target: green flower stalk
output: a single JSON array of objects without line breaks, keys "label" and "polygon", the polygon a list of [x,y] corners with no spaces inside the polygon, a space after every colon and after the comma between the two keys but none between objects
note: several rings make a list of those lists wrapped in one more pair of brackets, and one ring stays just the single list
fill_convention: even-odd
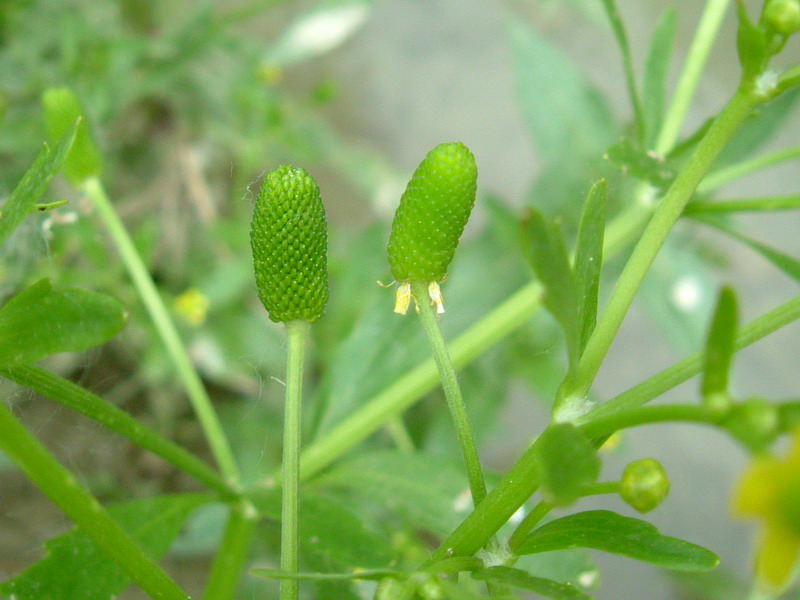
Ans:
[{"label": "green flower stalk", "polygon": [[[256,203],[251,229],[251,242],[258,293],[272,321],[285,323],[288,339],[282,475],[281,548],[281,571],[298,572],[298,509],[302,382],[305,347],[311,323],[321,316],[328,298],[327,255],[327,228],[324,209],[317,184],[305,170],[283,165],[266,176]],[[280,600],[297,600],[299,593],[298,580],[283,579],[280,588]]]},{"label": "green flower stalk", "polygon": [[411,283],[423,283],[427,285],[429,298],[439,314],[444,310],[439,284],[446,278],[448,268],[475,201],[477,182],[477,168],[473,154],[462,142],[442,143],[430,151],[418,167],[409,182],[394,217],[388,248],[388,256],[392,274],[398,283],[395,311],[405,315],[411,298]]}]

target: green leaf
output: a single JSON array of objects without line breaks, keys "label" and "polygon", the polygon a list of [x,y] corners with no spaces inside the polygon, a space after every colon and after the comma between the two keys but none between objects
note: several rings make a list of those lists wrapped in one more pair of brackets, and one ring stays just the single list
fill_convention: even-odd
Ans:
[{"label": "green leaf", "polygon": [[733,238],[748,246],[760,254],[783,272],[800,283],[800,260],[751,238],[742,234],[718,219],[706,218],[697,217],[697,219],[718,229]]},{"label": "green leaf", "polygon": [[466,480],[460,462],[441,457],[422,453],[410,454],[394,451],[381,451],[362,455],[339,464],[317,480],[323,486],[351,490],[391,510],[407,516],[415,525],[429,530],[437,534],[446,534],[456,527],[472,509]]},{"label": "green leaf", "polygon": [[320,495],[306,495],[301,498],[299,509],[299,541],[303,555],[310,554],[324,555],[330,562],[340,566],[364,568],[366,569],[384,567],[392,560],[392,551],[386,539],[366,527],[358,516],[340,503]]},{"label": "green leaf", "polygon": [[53,291],[51,280],[43,279],[27,288],[8,301],[0,310],[0,368],[37,361],[53,353],[82,350],[101,344],[116,335],[125,325],[126,314],[122,305],[118,300],[104,294],[72,288]]},{"label": "green leaf", "polygon": [[582,486],[594,483],[599,475],[601,464],[594,446],[580,429],[569,423],[560,423],[547,427],[534,445],[534,462],[539,475],[543,499],[554,506],[566,506],[575,501],[580,495]]},{"label": "green leaf", "polygon": [[316,8],[304,11],[301,16],[288,27],[280,38],[267,54],[266,63],[271,66],[286,67],[325,54],[347,40],[367,19],[373,0],[329,0],[324,2],[318,2]]},{"label": "green leaf", "polygon": [[5,242],[14,230],[31,211],[65,161],[75,140],[77,128],[77,124],[73,121],[71,125],[65,128],[64,134],[52,148],[45,146],[40,152],[33,164],[26,172],[22,179],[0,210],[0,247]]},{"label": "green leaf", "polygon": [[607,200],[607,186],[605,180],[600,180],[593,185],[588,194],[581,217],[573,267],[578,299],[578,316],[580,327],[578,349],[578,354],[582,353],[589,338],[594,329],[596,320],[600,277],[601,273],[605,224],[605,215]]},{"label": "green leaf", "polygon": [[[100,549],[79,529],[74,529],[45,543],[47,556],[17,576],[0,584],[0,592],[11,599],[23,600],[107,600],[123,591],[130,582],[130,577]],[[164,554],[192,511],[202,505],[213,501],[213,496],[205,494],[186,494],[141,499],[110,507],[110,514],[144,549],[154,559]]]},{"label": "green leaf", "polygon": [[606,152],[605,156],[612,164],[623,172],[659,187],[667,187],[674,177],[674,173],[666,164],[664,158],[650,152],[644,151],[627,138],[623,138],[620,142],[609,147]]},{"label": "green leaf", "polygon": [[737,42],[737,49],[744,80],[753,79],[762,73],[766,66],[766,62],[769,58],[766,34],[750,20],[745,3],[741,0],[737,0],[737,15],[738,19]]},{"label": "green leaf", "polygon": [[634,110],[636,125],[639,131],[640,139],[646,140],[646,124],[641,99],[636,82],[628,39],[621,16],[620,15],[615,0],[602,0],[603,5],[622,55],[623,65],[625,73],[628,92]]},{"label": "green leaf", "polygon": [[84,113],[74,92],[68,88],[51,88],[45,91],[42,100],[45,122],[48,134],[51,140],[60,139],[80,117],[74,144],[67,158],[63,169],[65,174],[74,185],[78,185],[86,179],[100,174],[102,170],[102,158],[90,133],[88,124],[83,117]]},{"label": "green leaf", "polygon": [[578,291],[561,229],[556,221],[549,221],[535,208],[529,207],[522,225],[522,236],[523,252],[545,290],[543,300],[545,306],[558,322],[564,332],[571,369],[575,365],[579,357],[579,304]]},{"label": "green leaf", "polygon": [[652,147],[658,135],[663,118],[668,72],[676,29],[676,11],[673,7],[669,7],[662,13],[653,33],[645,63],[643,82],[643,108],[645,116],[646,130],[648,134],[648,147]]},{"label": "green leaf", "polygon": [[713,394],[727,392],[730,367],[736,348],[735,342],[737,326],[737,303],[735,294],[732,288],[724,287],[720,292],[715,311],[709,331],[705,351],[705,359],[702,383],[702,394],[706,398]]},{"label": "green leaf", "polygon": [[689,571],[705,571],[715,567],[720,560],[713,552],[686,541],[662,535],[653,525],[640,520],[622,516],[608,510],[593,510],[579,513],[551,521],[530,534],[517,549],[517,554],[526,554],[544,552],[566,548],[585,547],[622,555],[669,569]]},{"label": "green leaf", "polygon": [[484,581],[499,581],[523,589],[535,592],[540,595],[558,600],[590,600],[590,596],[580,591],[572,585],[558,582],[551,580],[533,576],[523,570],[502,566],[495,566],[472,573],[472,579]]},{"label": "green leaf", "polygon": [[511,18],[507,21],[520,101],[524,117],[541,156],[547,162],[572,163],[577,157],[598,156],[615,138],[616,127],[610,110],[602,97],[569,57],[552,45],[521,21]]}]

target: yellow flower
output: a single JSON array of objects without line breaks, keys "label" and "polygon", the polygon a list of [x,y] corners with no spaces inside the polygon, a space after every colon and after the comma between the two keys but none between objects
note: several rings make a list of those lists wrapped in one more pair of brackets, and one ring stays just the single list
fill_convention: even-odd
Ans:
[{"label": "yellow flower", "polygon": [[201,292],[195,288],[189,288],[175,299],[174,304],[176,312],[182,316],[189,324],[196,326],[202,325],[205,321],[209,305],[209,299]]},{"label": "yellow flower", "polygon": [[732,509],[735,514],[746,517],[757,517],[764,523],[756,558],[756,569],[759,582],[772,591],[781,591],[790,583],[800,551],[800,429],[794,435],[792,447],[784,458],[769,456],[758,458],[753,462],[743,476],[734,495]]}]

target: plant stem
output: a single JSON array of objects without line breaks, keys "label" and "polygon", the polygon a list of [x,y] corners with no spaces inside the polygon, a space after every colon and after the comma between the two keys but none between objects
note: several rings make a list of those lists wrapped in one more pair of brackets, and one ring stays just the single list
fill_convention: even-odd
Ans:
[{"label": "plant stem", "polygon": [[773,212],[783,210],[795,210],[800,209],[800,195],[788,195],[786,196],[778,196],[734,199],[722,201],[704,202],[693,202],[687,205],[684,215],[716,213],[747,212]]},{"label": "plant stem", "polygon": [[637,291],[657,254],[695,189],[723,147],[752,109],[759,101],[759,97],[742,90],[738,90],[714,122],[681,172],[670,187],[647,226],[626,265],[613,291],[606,308],[587,344],[576,371],[575,386],[571,395],[585,398]]},{"label": "plant stem", "polygon": [[185,389],[207,439],[212,452],[218,465],[228,482],[235,485],[239,480],[239,473],[227,439],[203,384],[188,355],[187,351],[148,271],[125,228],[114,209],[100,180],[96,177],[91,177],[84,182],[83,187],[109,231],[114,243],[140,297],[147,310]]},{"label": "plant stem", "polygon": [[80,485],[72,474],[58,462],[38,440],[31,435],[2,402],[0,402],[0,449],[19,466],[37,487],[43,491],[68,517],[77,524],[95,544],[103,550],[151,597],[158,600],[189,600],[188,595],[154,562],[144,552],[140,547],[111,517],[93,496]]},{"label": "plant stem", "polygon": [[731,0],[709,0],[706,5],[685,61],[673,98],[666,114],[655,145],[655,151],[660,154],[664,154],[672,148],[677,140],[712,46],[715,40],[724,16]]},{"label": "plant stem", "polygon": [[[299,469],[301,438],[301,408],[304,358],[306,343],[311,323],[301,320],[286,322],[288,342],[283,449],[282,476],[281,544],[280,569],[286,572],[298,572],[298,510],[299,488]],[[298,580],[285,579],[280,582],[280,600],[297,600],[299,593]]]},{"label": "plant stem", "polygon": [[691,422],[703,424],[715,423],[717,419],[702,405],[679,404],[677,405],[663,405],[642,407],[613,413],[603,417],[597,417],[582,427],[583,431],[589,438],[594,439],[604,437],[622,429],[648,424],[664,422]]},{"label": "plant stem", "polygon": [[0,370],[0,375],[101,423],[105,427],[127,438],[137,445],[154,453],[184,472],[192,476],[227,498],[235,497],[236,493],[219,475],[215,470],[191,453],[147,427],[125,412],[85,389],[59,376],[34,365],[23,365]]},{"label": "plant stem", "polygon": [[476,443],[455,371],[432,306],[428,299],[428,283],[412,282],[411,291],[419,311],[420,319],[430,345],[456,432],[465,466],[474,505],[478,505],[486,497],[486,487]]},{"label": "plant stem", "polygon": [[203,596],[204,600],[229,600],[234,598],[237,591],[242,570],[250,547],[250,543],[258,517],[256,509],[247,500],[243,500],[231,507],[223,538],[217,551]]},{"label": "plant stem", "polygon": [[705,194],[731,181],[777,164],[800,157],[800,146],[795,146],[739,162],[717,170],[710,173],[697,188],[698,194]]},{"label": "plant stem", "polygon": [[400,415],[390,419],[386,425],[386,428],[396,447],[401,451],[405,453],[412,453],[416,450],[414,442]]}]

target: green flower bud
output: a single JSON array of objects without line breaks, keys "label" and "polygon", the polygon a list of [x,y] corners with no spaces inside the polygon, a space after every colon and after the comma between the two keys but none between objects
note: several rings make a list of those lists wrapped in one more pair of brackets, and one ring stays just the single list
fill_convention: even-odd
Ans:
[{"label": "green flower bud", "polygon": [[431,150],[415,171],[406,188],[394,217],[388,248],[388,254],[392,275],[402,285],[398,289],[398,308],[404,303],[407,308],[409,295],[408,282],[431,283],[431,299],[442,311],[438,285],[446,276],[448,268],[475,201],[477,182],[477,169],[474,157],[468,148],[459,142],[441,144]]},{"label": "green flower bud", "polygon": [[259,296],[273,322],[285,322],[295,320],[313,321],[321,316],[328,298],[327,254],[327,228],[324,208],[316,182],[305,170],[289,166],[282,166],[267,175],[257,199],[251,226],[251,244]]},{"label": "green flower bud", "polygon": [[620,483],[620,495],[625,502],[641,513],[645,513],[657,508],[666,497],[669,491],[670,485],[668,477],[660,462],[651,458],[646,458],[629,463],[624,470]]},{"label": "green flower bud", "polygon": [[800,0],[771,0],[765,5],[762,20],[776,32],[783,35],[790,35],[800,30]]}]

